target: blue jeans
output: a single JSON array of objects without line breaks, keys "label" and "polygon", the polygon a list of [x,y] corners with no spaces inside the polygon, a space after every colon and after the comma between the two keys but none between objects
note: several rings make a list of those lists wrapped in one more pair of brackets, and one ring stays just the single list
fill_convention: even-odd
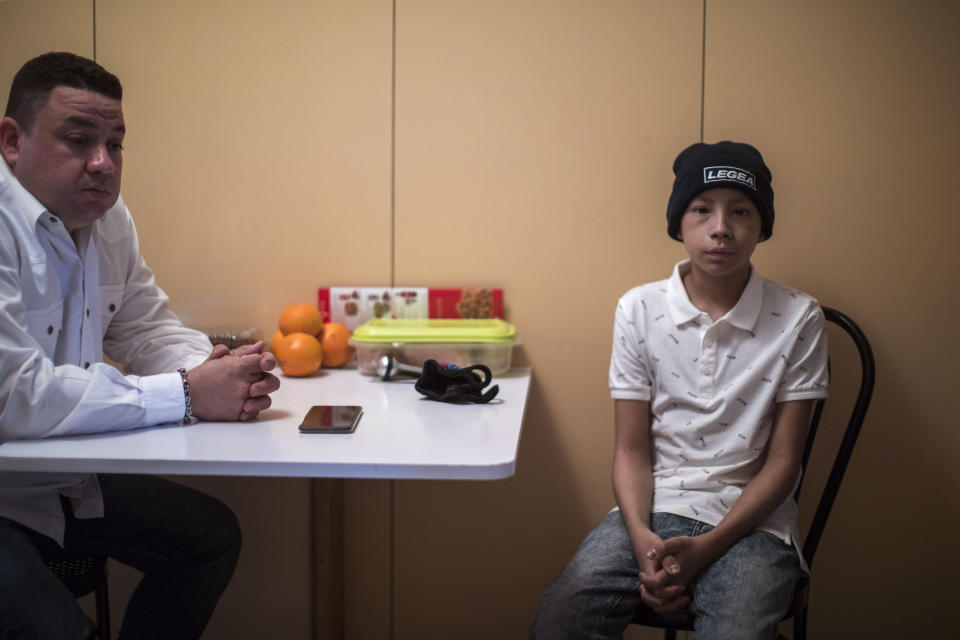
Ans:
[{"label": "blue jeans", "polygon": [[[620,638],[638,610],[646,607],[639,595],[639,569],[631,542],[619,511],[612,511],[582,543],[567,566],[544,593],[530,634],[530,638],[540,640]],[[691,588],[691,610],[695,617],[697,640],[723,640],[775,638],[777,624],[790,607],[799,570],[797,551],[770,533],[758,531],[743,538],[700,575]],[[697,536],[713,528],[709,525],[673,514],[653,513],[651,520],[651,529],[663,539],[680,536]]]},{"label": "blue jeans", "polygon": [[74,597],[46,567],[46,560],[88,556],[92,554],[106,555],[145,574],[130,598],[119,634],[120,639],[199,638],[231,577],[239,555],[241,540],[239,525],[231,510],[214,498],[178,484],[151,476],[101,475],[105,514],[102,518],[76,519],[65,504],[66,527],[64,548],[52,540],[10,520],[0,519],[0,638],[19,638],[67,640],[83,637],[85,617]]}]

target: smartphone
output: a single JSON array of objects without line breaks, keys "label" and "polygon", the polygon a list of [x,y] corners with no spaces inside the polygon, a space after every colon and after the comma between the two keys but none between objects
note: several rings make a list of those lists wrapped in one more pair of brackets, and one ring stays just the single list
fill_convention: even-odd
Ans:
[{"label": "smartphone", "polygon": [[351,433],[355,431],[362,414],[362,407],[358,406],[330,405],[315,405],[310,408],[299,426],[300,433]]}]

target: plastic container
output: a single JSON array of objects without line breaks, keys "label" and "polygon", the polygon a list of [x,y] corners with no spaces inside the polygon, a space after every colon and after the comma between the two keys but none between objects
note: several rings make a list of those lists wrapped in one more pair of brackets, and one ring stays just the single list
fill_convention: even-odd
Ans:
[{"label": "plastic container", "polygon": [[263,338],[262,332],[258,328],[248,327],[226,326],[220,326],[200,328],[207,335],[212,344],[224,344],[231,349],[241,346],[255,343]]},{"label": "plastic container", "polygon": [[384,355],[390,354],[401,363],[421,367],[426,360],[431,359],[460,366],[483,364],[490,368],[493,374],[505,373],[510,367],[512,350],[517,341],[514,326],[500,319],[390,319],[382,318],[370,320],[356,328],[351,338],[351,344],[356,347],[358,369],[364,374],[376,375],[379,359]]}]

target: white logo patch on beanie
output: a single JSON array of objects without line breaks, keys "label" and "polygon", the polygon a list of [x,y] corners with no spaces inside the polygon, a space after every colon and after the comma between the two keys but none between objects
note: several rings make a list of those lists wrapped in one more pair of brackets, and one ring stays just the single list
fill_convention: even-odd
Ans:
[{"label": "white logo patch on beanie", "polygon": [[756,192],[756,180],[753,174],[740,168],[725,166],[716,166],[703,168],[703,183],[722,182],[736,182],[747,186]]}]

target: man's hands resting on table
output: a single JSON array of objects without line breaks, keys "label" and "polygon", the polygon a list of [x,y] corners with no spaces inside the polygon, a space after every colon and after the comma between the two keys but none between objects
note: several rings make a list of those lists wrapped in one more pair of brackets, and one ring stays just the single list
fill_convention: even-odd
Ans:
[{"label": "man's hands resting on table", "polygon": [[263,340],[255,344],[241,346],[231,351],[225,345],[219,344],[215,346],[205,362],[188,372],[193,415],[201,419],[218,421],[251,420],[272,404],[269,394],[279,389],[280,380],[270,373],[277,365],[275,357],[269,352],[265,353]]}]

